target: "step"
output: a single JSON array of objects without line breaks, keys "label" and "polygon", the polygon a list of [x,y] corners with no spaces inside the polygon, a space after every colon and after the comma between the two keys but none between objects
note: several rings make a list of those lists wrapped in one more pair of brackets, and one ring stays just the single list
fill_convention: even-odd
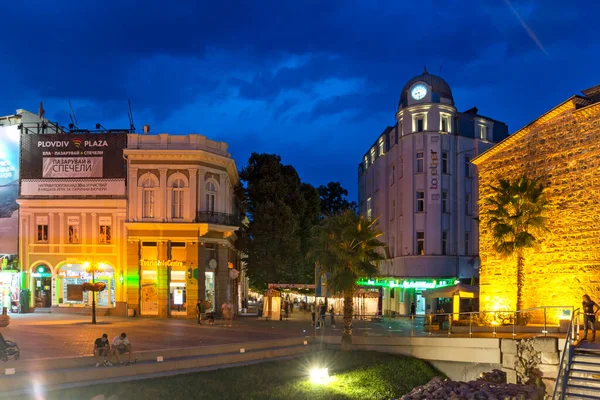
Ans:
[{"label": "step", "polygon": [[596,375],[600,374],[600,371],[594,370],[585,369],[579,368],[571,368],[569,372],[574,373],[588,375]]},{"label": "step", "polygon": [[598,378],[588,377],[576,377],[570,376],[568,380],[569,380],[569,383],[573,382],[577,385],[579,385],[584,384],[589,386],[590,387],[600,388],[600,375],[598,375],[599,377]]},{"label": "step", "polygon": [[596,371],[596,373],[600,373],[600,363],[596,363],[594,362],[574,360],[571,365],[571,369],[584,369],[589,370]]},{"label": "step", "polygon": [[600,395],[600,387],[596,387],[585,385],[581,385],[573,384],[569,383],[567,387],[567,391],[571,391],[571,392],[575,391],[579,393],[584,392],[584,394],[595,395]]},{"label": "step", "polygon": [[573,358],[576,359],[580,359],[586,361],[595,361],[599,363],[600,363],[600,353],[584,352],[575,352]]},{"label": "step", "polygon": [[[305,340],[309,343],[314,339],[311,337],[302,337],[298,337],[270,340],[264,340],[242,343],[234,343],[210,346],[201,346],[184,348],[162,349],[147,351],[135,351],[135,342],[132,343],[134,354],[138,359],[138,361],[155,361],[157,357],[161,356],[165,359],[172,358],[218,354],[238,352],[242,347],[247,351],[264,349],[275,347],[282,347],[303,344]],[[45,371],[57,369],[64,369],[91,366],[95,364],[94,358],[92,354],[86,356],[57,358],[29,359],[20,359],[14,362],[12,359],[5,363],[0,363],[0,371],[4,368],[14,368],[18,371]]]},{"label": "step", "polygon": [[589,395],[577,393],[573,393],[568,390],[565,394],[565,398],[569,400],[574,399],[572,400],[581,399],[588,400],[586,399],[596,400],[600,399],[600,397],[599,396]]},{"label": "step", "polygon": [[312,346],[304,345],[289,346],[247,351],[241,354],[239,350],[235,353],[215,354],[174,358],[167,358],[160,363],[155,360],[139,361],[134,365],[124,366],[103,367],[97,368],[89,364],[85,367],[62,369],[56,369],[45,372],[18,372],[14,375],[0,377],[0,385],[3,389],[0,393],[0,397],[6,396],[13,397],[15,392],[31,390],[31,382],[36,381],[48,389],[59,385],[86,382],[93,383],[100,380],[181,370],[186,370],[245,362],[283,357],[295,356],[306,353],[312,350]]}]

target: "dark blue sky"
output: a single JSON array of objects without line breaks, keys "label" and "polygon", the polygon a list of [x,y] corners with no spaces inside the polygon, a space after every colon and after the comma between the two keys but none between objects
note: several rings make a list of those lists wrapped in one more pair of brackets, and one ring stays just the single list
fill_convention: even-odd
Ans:
[{"label": "dark blue sky", "polygon": [[302,179],[316,185],[338,179],[356,197],[357,167],[363,154],[388,124],[392,126],[400,92],[406,81],[422,72],[425,63],[430,73],[440,74],[451,85],[459,111],[476,105],[482,114],[506,122],[511,133],[580,90],[599,84],[600,46],[598,20],[600,2],[591,0],[573,1],[462,0],[384,1],[365,0],[315,1],[256,0],[216,1],[103,0],[95,2],[79,0],[4,1],[0,36],[2,85],[0,91],[0,115],[12,114],[19,107],[35,112],[43,99],[47,118],[68,124],[68,100],[72,101],[80,127],[92,129],[97,121],[108,128],[127,127],[127,99],[131,99],[137,129],[149,123],[153,132],[200,133],[212,139],[227,141],[240,169],[252,151],[276,153],[298,170]]}]

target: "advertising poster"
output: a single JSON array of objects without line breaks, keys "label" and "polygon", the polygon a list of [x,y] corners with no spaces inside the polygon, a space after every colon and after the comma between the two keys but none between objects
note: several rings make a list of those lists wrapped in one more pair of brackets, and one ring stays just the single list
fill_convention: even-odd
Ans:
[{"label": "advertising poster", "polygon": [[427,135],[428,141],[428,152],[426,156],[427,164],[428,201],[428,204],[440,204],[441,198],[441,171],[440,164],[441,156],[440,135],[434,135]]},{"label": "advertising poster", "polygon": [[19,180],[19,154],[20,132],[17,125],[10,126],[0,126],[0,254],[17,254],[18,250],[18,207],[16,200],[18,196]]},{"label": "advertising poster", "polygon": [[125,196],[125,164],[123,158],[123,150],[126,146],[127,133],[87,134],[32,134],[22,133],[21,138],[21,184],[20,188],[21,196],[47,197],[54,196]]}]

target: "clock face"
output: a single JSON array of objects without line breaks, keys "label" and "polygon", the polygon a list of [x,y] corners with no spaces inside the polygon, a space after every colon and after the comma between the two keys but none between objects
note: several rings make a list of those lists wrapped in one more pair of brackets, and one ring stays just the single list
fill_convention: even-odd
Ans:
[{"label": "clock face", "polygon": [[411,93],[411,97],[415,100],[420,100],[424,98],[426,96],[427,92],[427,87],[422,84],[418,84],[412,88]]}]

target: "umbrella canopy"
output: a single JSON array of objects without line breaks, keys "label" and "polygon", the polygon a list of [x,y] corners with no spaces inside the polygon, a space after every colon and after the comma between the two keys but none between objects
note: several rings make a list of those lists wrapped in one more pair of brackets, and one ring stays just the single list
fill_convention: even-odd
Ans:
[{"label": "umbrella canopy", "polygon": [[429,289],[422,292],[422,296],[426,298],[451,298],[456,295],[458,295],[463,298],[479,298],[479,287],[459,283],[455,285],[434,289]]}]

